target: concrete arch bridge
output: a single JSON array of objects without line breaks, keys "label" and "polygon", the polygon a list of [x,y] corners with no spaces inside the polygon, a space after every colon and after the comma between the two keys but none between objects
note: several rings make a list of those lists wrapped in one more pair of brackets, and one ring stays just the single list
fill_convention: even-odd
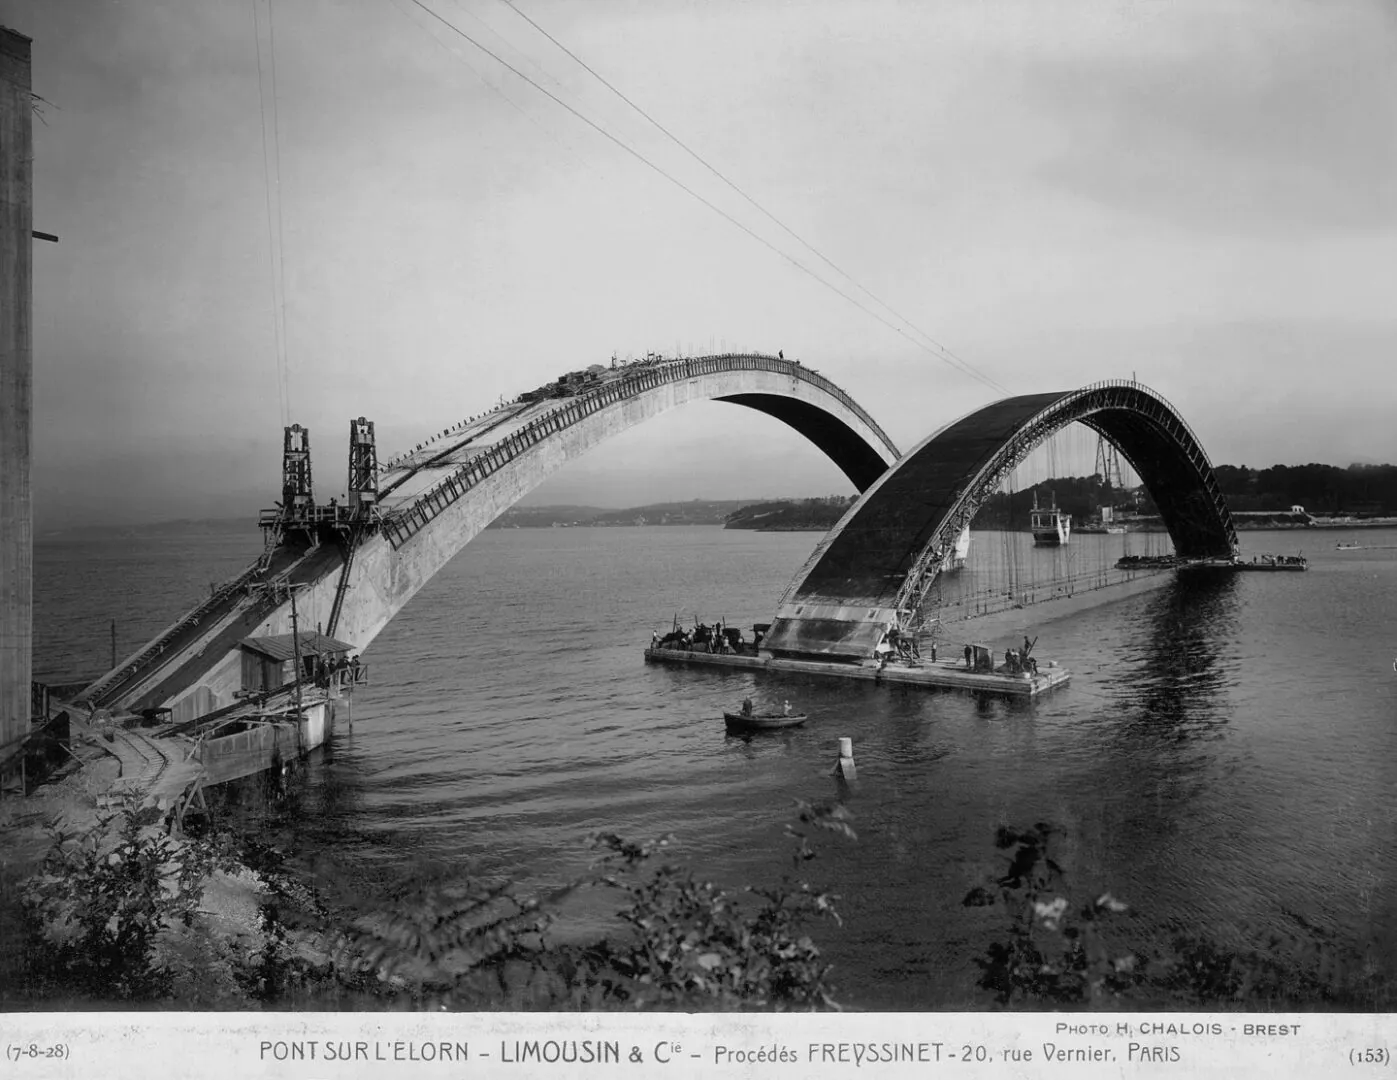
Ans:
[{"label": "concrete arch bridge", "polygon": [[1237,549],[1236,532],[1207,455],[1186,422],[1164,398],[1137,382],[1109,381],[1072,391],[1026,395],[1000,400],[951,423],[919,444],[862,494],[819,545],[783,595],[763,646],[776,656],[852,660],[870,658],[890,625],[905,623],[918,610],[960,534],[982,504],[1021,460],[1056,432],[1077,421],[1103,435],[1128,460],[1153,498],[1179,557],[1232,559]]},{"label": "concrete arch bridge", "polygon": [[612,436],[690,401],[715,400],[741,405],[780,420],[802,434],[839,466],[860,491],[869,488],[899,456],[897,448],[871,417],[842,389],[799,363],[778,357],[742,354],[666,361],[654,358],[634,364],[576,372],[505,405],[444,430],[388,463],[377,462],[372,423],[351,421],[348,502],[315,502],[308,434],[298,426],[286,429],[281,505],[261,518],[268,542],[263,557],[79,694],[79,703],[120,711],[167,707],[179,722],[233,705],[244,686],[244,639],[291,634],[294,605],[301,633],[317,629],[358,651],[364,649],[423,585],[488,524],[556,470]]}]

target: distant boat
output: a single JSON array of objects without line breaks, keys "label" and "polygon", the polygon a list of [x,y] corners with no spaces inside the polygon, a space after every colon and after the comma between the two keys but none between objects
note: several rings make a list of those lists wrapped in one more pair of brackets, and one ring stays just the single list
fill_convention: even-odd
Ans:
[{"label": "distant boat", "polygon": [[1103,503],[1098,509],[1096,516],[1081,523],[1076,527],[1076,531],[1085,534],[1108,534],[1117,535],[1126,533],[1125,526],[1114,522],[1114,508],[1110,505]]},{"label": "distant boat", "polygon": [[1103,534],[1118,535],[1126,533],[1127,529],[1123,525],[1107,524],[1097,521],[1089,520],[1075,527],[1075,531],[1082,534]]},{"label": "distant boat", "polygon": [[1361,550],[1361,545],[1356,542],[1341,542],[1336,544],[1336,550]]},{"label": "distant boat", "polygon": [[1035,545],[1042,546],[1065,546],[1069,540],[1072,522],[1071,515],[1062,513],[1056,506],[1054,494],[1052,507],[1046,508],[1039,508],[1037,492],[1035,489],[1033,507],[1031,513],[1030,523]]},{"label": "distant boat", "polygon": [[728,731],[746,731],[775,730],[803,725],[807,719],[807,715],[802,713],[766,713],[728,712],[724,711],[725,724]]}]

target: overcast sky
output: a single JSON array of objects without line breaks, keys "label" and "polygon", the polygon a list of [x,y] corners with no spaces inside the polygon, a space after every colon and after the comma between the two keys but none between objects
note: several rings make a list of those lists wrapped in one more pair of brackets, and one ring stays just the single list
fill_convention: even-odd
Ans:
[{"label": "overcast sky", "polygon": [[[903,447],[998,394],[916,346],[905,319],[1014,393],[1060,389],[1133,373],[1174,401],[1217,463],[1396,460],[1397,10],[1389,1],[855,2],[517,0],[523,11],[898,315],[887,313],[681,151],[499,0],[422,0],[429,7],[772,243],[903,329],[901,334],[855,307],[643,165],[407,0],[0,0],[0,22],[34,37],[34,89],[49,102],[35,131],[35,225],[62,240],[35,246],[35,497],[41,525],[80,516],[165,517],[247,513],[277,497],[283,415],[310,427],[321,494],[343,487],[348,418],[374,418],[385,455],[565,371],[629,353],[781,348],[845,386]],[[530,500],[628,505],[664,499],[848,492],[848,482],[810,446],[773,420],[741,408],[703,403],[634,429],[561,472]],[[284,300],[285,345],[278,349],[275,314]]]}]

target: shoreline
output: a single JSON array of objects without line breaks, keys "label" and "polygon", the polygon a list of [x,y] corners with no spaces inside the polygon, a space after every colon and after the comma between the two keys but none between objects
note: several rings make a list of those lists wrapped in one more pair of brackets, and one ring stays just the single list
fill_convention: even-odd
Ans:
[{"label": "shoreline", "polygon": [[[1315,520],[1307,522],[1281,521],[1251,521],[1233,516],[1233,525],[1237,532],[1270,531],[1288,531],[1397,528],[1397,518],[1385,518],[1358,520],[1336,519]],[[735,531],[762,532],[826,532],[836,523],[832,522],[828,525],[815,524],[756,527],[725,525],[721,527]],[[1126,525],[1124,534],[1143,533],[1157,534],[1168,532],[1162,523],[1134,526]],[[1006,529],[999,528],[973,530],[973,532],[992,532],[1029,533],[1029,528]],[[1088,533],[1084,535],[1103,535]]]},{"label": "shoreline", "polygon": [[[172,831],[166,828],[167,801],[150,797],[150,786],[124,786],[121,761],[92,726],[78,715],[70,717],[74,764],[28,794],[0,801],[0,826],[8,838],[0,859],[0,987],[0,1000],[7,1010],[52,1009],[56,1000],[87,1008],[166,1000],[98,993],[80,985],[71,971],[54,970],[49,963],[75,945],[83,932],[70,897],[80,879],[97,883],[104,866],[119,866],[122,851],[137,850],[159,882],[157,903],[170,906],[144,960],[150,970],[163,969],[172,985],[172,999],[196,1009],[256,1008],[259,996],[248,991],[280,941],[287,958],[299,957],[308,971],[331,962],[323,931],[291,930],[268,912],[286,906],[293,879],[254,857],[255,838],[231,829]],[[60,832],[72,859],[60,870],[48,865]],[[26,910],[25,895],[43,896],[38,925]],[[171,914],[182,901],[195,903],[188,920]]]}]

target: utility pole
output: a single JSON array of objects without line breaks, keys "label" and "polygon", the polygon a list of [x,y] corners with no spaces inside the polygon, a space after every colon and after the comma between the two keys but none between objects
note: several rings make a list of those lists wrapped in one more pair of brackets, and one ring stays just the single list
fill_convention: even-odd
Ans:
[{"label": "utility pole", "polygon": [[299,717],[302,709],[301,670],[302,661],[299,640],[299,633],[295,591],[294,587],[288,584],[287,588],[290,594],[295,681],[294,686],[294,698],[296,711]]},{"label": "utility pole", "polygon": [[302,657],[299,638],[299,619],[296,601],[296,590],[308,587],[308,583],[269,582],[252,587],[257,590],[265,592],[278,599],[284,596],[289,597],[291,608],[291,627],[294,671],[293,678],[295,709],[299,715],[303,704],[302,688]]}]

